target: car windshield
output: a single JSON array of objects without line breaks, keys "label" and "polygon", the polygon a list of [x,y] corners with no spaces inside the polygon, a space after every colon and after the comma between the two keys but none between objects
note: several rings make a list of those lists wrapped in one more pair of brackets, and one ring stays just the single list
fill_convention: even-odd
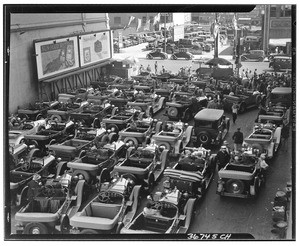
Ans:
[{"label": "car windshield", "polygon": [[216,122],[209,121],[203,120],[195,120],[195,127],[204,127],[211,128],[215,128],[216,124]]}]

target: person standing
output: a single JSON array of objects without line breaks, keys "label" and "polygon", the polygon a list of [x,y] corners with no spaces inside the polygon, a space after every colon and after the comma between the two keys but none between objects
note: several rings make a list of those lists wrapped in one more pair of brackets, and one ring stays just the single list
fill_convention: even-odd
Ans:
[{"label": "person standing", "polygon": [[162,66],[162,73],[164,74],[166,71],[164,66]]},{"label": "person standing", "polygon": [[282,147],[281,145],[282,151],[287,152],[287,140],[289,137],[289,128],[286,124],[282,129],[281,134],[281,141]]},{"label": "person standing", "polygon": [[231,157],[228,151],[227,152],[227,148],[224,144],[224,146],[221,146],[221,148],[217,154],[216,157],[218,171],[222,168],[226,167],[225,166],[229,161]]},{"label": "person standing", "polygon": [[232,113],[233,123],[235,124],[237,117],[238,110],[238,106],[235,102],[232,106]]},{"label": "person standing", "polygon": [[241,150],[244,139],[243,134],[240,130],[241,130],[241,128],[237,128],[237,131],[233,134],[232,138],[234,141],[234,151],[238,151]]},{"label": "person standing", "polygon": [[151,70],[150,63],[149,65],[148,63],[147,70],[150,74]]},{"label": "person standing", "polygon": [[154,66],[155,70],[155,74],[157,74],[157,72],[158,64],[156,60]]}]

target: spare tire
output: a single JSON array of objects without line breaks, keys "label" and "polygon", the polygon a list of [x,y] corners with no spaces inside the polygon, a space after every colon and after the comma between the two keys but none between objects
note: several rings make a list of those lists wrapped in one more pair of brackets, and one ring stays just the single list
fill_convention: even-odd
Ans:
[{"label": "spare tire", "polygon": [[28,223],[25,227],[23,233],[24,234],[48,234],[49,232],[49,231],[46,225],[45,224],[32,222],[33,223]]},{"label": "spare tire", "polygon": [[243,181],[236,179],[229,179],[226,183],[226,191],[230,193],[236,194],[240,194],[243,193],[244,189],[244,185]]},{"label": "spare tire", "polygon": [[210,143],[211,143],[211,137],[209,133],[204,131],[202,133],[201,131],[198,135],[198,142],[201,144],[206,145]]},{"label": "spare tire", "polygon": [[177,117],[178,115],[178,109],[174,107],[170,107],[168,110],[168,116],[173,117]]},{"label": "spare tire", "polygon": [[76,176],[82,175],[85,181],[88,182],[91,180],[90,174],[86,171],[84,170],[75,170],[73,173],[72,177],[73,175],[73,177]]}]

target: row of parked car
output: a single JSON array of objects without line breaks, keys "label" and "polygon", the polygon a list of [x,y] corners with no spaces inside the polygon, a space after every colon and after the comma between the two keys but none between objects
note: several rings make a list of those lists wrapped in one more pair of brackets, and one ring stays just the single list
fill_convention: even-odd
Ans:
[{"label": "row of parked car", "polygon": [[[21,109],[9,119],[10,187],[12,202],[22,207],[15,215],[17,233],[32,234],[46,234],[55,233],[58,225],[61,233],[87,234],[110,233],[186,233],[190,225],[196,200],[202,196],[212,178],[216,165],[215,156],[205,146],[221,143],[229,129],[229,119],[225,117],[223,110],[206,108],[208,98],[197,95],[195,85],[191,84],[183,92],[182,87],[186,82],[185,78],[173,78],[167,74],[154,77],[148,74],[134,77],[135,82],[113,78],[105,83],[95,82],[90,89],[82,89],[59,95],[57,101],[49,103],[40,103]],[[139,196],[152,193],[149,199],[150,214],[146,210],[137,215]],[[36,174],[41,175],[40,184],[33,198],[28,200],[27,191],[32,188],[28,185]],[[153,118],[154,114],[165,108],[170,121],[161,122]],[[162,178],[165,180],[163,191],[152,194],[155,183]],[[179,158],[175,166],[169,167],[169,156],[175,156]],[[195,122],[193,126],[187,124],[193,117]],[[165,88],[156,84],[170,86]]]}]

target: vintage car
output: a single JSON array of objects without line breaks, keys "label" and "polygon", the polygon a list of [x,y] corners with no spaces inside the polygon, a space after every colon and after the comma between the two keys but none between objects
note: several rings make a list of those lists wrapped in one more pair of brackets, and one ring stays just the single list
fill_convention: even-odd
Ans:
[{"label": "vintage car", "polygon": [[131,102],[128,102],[127,105],[132,108],[134,108],[139,111],[144,112],[149,116],[152,117],[161,110],[163,109],[165,102],[165,97],[162,97],[154,93],[150,93],[144,94],[146,93],[140,94],[140,93],[135,96],[135,101]]},{"label": "vintage car", "polygon": [[28,107],[22,108],[18,108],[17,114],[20,119],[24,119],[34,121],[39,120],[42,118],[46,118],[47,114],[47,112],[49,109],[53,109],[57,107],[59,103],[58,101],[54,101],[50,102],[36,102],[33,104],[29,103]]},{"label": "vintage car", "polygon": [[205,146],[212,144],[221,144],[225,137],[229,131],[230,125],[230,119],[225,116],[224,110],[216,109],[203,109],[195,115],[194,120],[194,129],[193,140],[196,145],[201,145]]},{"label": "vintage car", "polygon": [[16,168],[20,162],[21,159],[25,159],[28,154],[30,150],[30,147],[23,143],[16,145],[9,145],[9,170],[12,170]]},{"label": "vintage car", "polygon": [[207,106],[208,102],[206,97],[199,97],[189,92],[188,92],[177,91],[173,93],[172,100],[168,102],[166,102],[166,113],[169,119],[172,120],[181,120],[185,122],[188,122],[193,119],[193,116],[201,110]]},{"label": "vintage car", "polygon": [[168,59],[168,54],[164,52],[163,52],[161,48],[157,48],[159,49],[156,49],[153,51],[147,54],[146,57],[148,59],[159,58],[164,59]]},{"label": "vintage car", "polygon": [[60,100],[59,106],[54,109],[49,109],[47,112],[47,118],[51,120],[53,120],[57,122],[67,122],[70,118],[70,114],[74,112],[80,111],[82,107],[83,107],[89,104],[88,103],[87,101],[79,102],[73,102],[73,100],[66,99],[62,99],[63,97],[60,93],[60,95],[59,102]]},{"label": "vintage car", "polygon": [[256,122],[259,123],[265,124],[270,123],[274,124],[279,127],[283,128],[284,126],[288,126],[289,122],[289,116],[282,111],[275,111],[271,110],[273,111],[268,111],[266,112],[268,113],[259,115]]},{"label": "vintage car", "polygon": [[53,234],[57,233],[57,226],[59,226],[59,233],[68,233],[69,227],[69,220],[79,209],[83,201],[84,191],[84,180],[72,179],[72,175],[65,174],[54,179],[47,179],[41,188],[37,192],[38,194],[18,211],[16,212],[15,217],[16,223],[17,221],[16,230],[17,234]]},{"label": "vintage car", "polygon": [[187,60],[192,60],[193,58],[193,57],[192,53],[188,52],[188,49],[182,48],[181,50],[180,48],[178,52],[174,52],[171,56],[170,59],[175,60],[177,60],[179,58],[183,58]]},{"label": "vintage car", "polygon": [[40,150],[36,148],[32,148],[29,152],[24,158],[20,158],[19,162],[14,169],[10,170],[10,174],[9,178],[10,184],[11,199],[14,200],[15,205],[23,205],[26,200],[26,192],[27,194],[26,184],[32,179],[33,175],[37,173],[42,176],[47,176],[51,174],[55,173],[55,170],[57,162],[56,158],[53,155],[49,154],[45,156]]},{"label": "vintage car", "polygon": [[292,69],[292,57],[290,56],[282,56],[278,55],[274,56],[270,59],[269,68],[273,68],[275,72],[280,72],[282,70]]},{"label": "vintage car", "polygon": [[[111,179],[105,182],[100,182],[100,192],[95,196],[78,212],[74,216],[70,218],[70,225],[73,227],[69,230],[71,234],[100,234],[119,233],[121,227],[131,222],[135,215],[137,210],[140,190],[141,187],[122,177]],[[101,176],[99,180],[102,180]]]},{"label": "vintage car", "polygon": [[95,120],[95,119],[99,119],[101,121],[106,115],[111,114],[112,110],[112,105],[109,103],[104,101],[102,104],[98,104],[90,103],[89,104],[82,107],[79,111],[73,112],[70,113],[70,119],[74,122],[81,122],[83,125],[88,126],[92,126]]},{"label": "vintage car", "polygon": [[117,172],[121,176],[132,179],[135,184],[139,184],[143,187],[149,190],[153,189],[154,185],[158,180],[161,176],[166,167],[168,155],[169,151],[167,150],[160,151],[157,146],[152,144],[145,147],[139,147],[135,150],[131,151],[131,152],[128,158],[119,161],[114,167],[113,172]]},{"label": "vintage car", "polygon": [[165,98],[166,101],[170,101],[171,99],[172,91],[173,93],[175,89],[175,85],[172,81],[171,83],[169,80],[165,82],[161,81],[158,81],[157,84],[156,88],[154,89],[154,93],[160,96]]},{"label": "vintage car", "polygon": [[178,162],[171,168],[167,168],[164,172],[164,177],[168,178],[164,181],[170,183],[170,187],[176,187],[183,193],[187,193],[189,197],[199,199],[203,196],[207,189],[213,178],[216,166],[215,154],[211,154],[211,151],[206,149],[202,147],[196,148],[185,147],[182,151]]},{"label": "vintage car", "polygon": [[65,141],[74,137],[74,133],[75,129],[74,122],[70,121],[66,123],[59,123],[55,121],[51,121],[50,123],[51,127],[47,129],[43,129],[39,131],[35,134],[29,134],[24,136],[26,145],[34,145],[44,152],[45,153],[47,152],[48,148],[48,144],[50,145],[56,143],[60,143]]},{"label": "vintage car", "polygon": [[289,87],[275,87],[271,92],[269,105],[267,106],[279,106],[286,107],[287,109],[291,107],[292,103],[292,89]]},{"label": "vintage car", "polygon": [[279,147],[281,139],[281,132],[282,128],[278,127],[274,124],[270,123],[264,124],[259,123],[255,124],[253,132],[247,137],[244,140],[246,146],[247,146],[248,150],[251,150],[254,154],[256,150],[260,153],[264,153],[266,154],[266,158],[273,158]]},{"label": "vintage car", "polygon": [[[78,157],[81,152],[82,151],[87,149],[93,144],[93,140],[98,136],[98,137],[102,137],[106,132],[107,131],[103,128],[95,129],[91,129],[90,131],[85,134],[83,134],[84,129],[83,128],[79,129],[80,133],[79,135],[76,129],[76,137],[67,140],[61,143],[52,144],[48,146],[49,151],[53,153],[57,158],[61,158],[61,160],[67,161],[71,161],[75,158]],[[93,139],[86,139],[86,136],[91,137],[89,136],[93,134],[94,135]]]},{"label": "vintage car", "polygon": [[250,50],[249,52],[241,54],[241,58],[240,56],[241,61],[254,61],[263,62],[265,58],[265,54],[263,50]]},{"label": "vintage car", "polygon": [[9,132],[9,145],[18,145],[25,142],[25,135],[28,135],[35,134],[43,129],[51,128],[47,120],[43,119],[35,121],[34,121],[29,121],[21,122],[17,120],[17,122],[13,120],[12,121],[11,126]]},{"label": "vintage car", "polygon": [[126,146],[123,141],[119,141],[115,142],[108,143],[104,142],[95,143],[94,147],[91,148],[84,151],[79,155],[79,159],[77,159],[67,163],[67,167],[72,171],[72,175],[82,176],[82,178],[86,180],[87,183],[95,183],[98,175],[100,175],[101,171],[105,168],[109,171],[112,171],[113,167],[117,162],[119,158],[125,156],[127,151]]},{"label": "vintage car", "polygon": [[118,110],[111,115],[104,118],[103,118],[102,122],[105,126],[106,131],[107,130],[111,130],[117,133],[121,130],[125,129],[126,128],[128,124],[137,119],[139,115],[141,112],[135,109],[131,109],[127,108],[126,110]]},{"label": "vintage car", "polygon": [[155,119],[148,117],[144,118],[144,117],[133,122],[127,127],[121,131],[119,133],[119,137],[125,144],[128,143],[132,146],[138,147],[139,146],[149,144],[151,139],[152,135],[160,131],[161,130],[162,122],[159,122]]},{"label": "vintage car", "polygon": [[206,52],[210,52],[213,48],[211,44],[207,43],[205,44],[204,45],[203,50]]},{"label": "vintage car", "polygon": [[172,154],[179,155],[181,149],[187,146],[192,143],[192,138],[193,126],[189,126],[188,124],[184,124],[183,122],[179,122],[165,121],[162,127],[162,131],[159,132],[153,135],[152,138],[155,142],[155,144],[162,148],[169,150],[171,155]]},{"label": "vintage car", "polygon": [[256,165],[259,160],[256,155],[249,152],[244,152],[239,158],[238,160],[231,160],[225,167],[220,169],[218,173],[219,178],[216,193],[222,196],[226,196],[244,198],[256,197],[259,191],[265,180],[263,176],[257,169]]},{"label": "vintage car", "polygon": [[193,214],[194,206],[196,199],[194,198],[186,198],[175,186],[172,190],[170,187],[165,187],[164,192],[157,192],[153,195],[153,199],[149,201],[151,206],[150,208],[153,212],[150,214],[144,212],[144,211],[137,215],[137,217],[129,224],[124,226],[120,231],[121,234],[176,234],[174,233],[182,234],[186,234],[191,224]]},{"label": "vintage car", "polygon": [[247,110],[246,109],[253,107],[258,107],[260,104],[262,100],[263,95],[260,93],[255,91],[251,91],[250,89],[250,91],[246,91],[242,94],[228,95],[224,95],[223,104],[225,110],[231,111],[232,106],[235,102],[237,104],[239,113],[243,113]]}]

